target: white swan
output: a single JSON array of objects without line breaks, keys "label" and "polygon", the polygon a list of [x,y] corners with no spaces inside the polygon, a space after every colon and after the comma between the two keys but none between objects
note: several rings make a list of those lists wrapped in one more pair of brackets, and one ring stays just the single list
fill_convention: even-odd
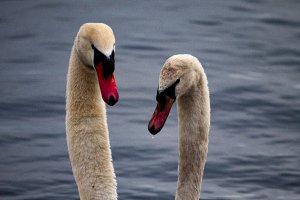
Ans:
[{"label": "white swan", "polygon": [[206,75],[198,59],[190,55],[184,54],[181,55],[175,55],[167,59],[160,73],[159,84],[156,98],[158,103],[154,113],[149,123],[148,128],[152,134],[157,134],[162,128],[167,118],[173,104],[176,99],[179,101],[177,105],[179,120],[179,153],[178,176],[176,195],[175,200],[199,200],[202,179],[208,148],[208,136],[210,124],[210,105],[208,85]]},{"label": "white swan", "polygon": [[114,51],[115,39],[112,29],[107,25],[100,23],[87,23],[82,25],[75,39],[70,58],[67,79],[66,106],[66,129],[68,149],[73,172],[78,188],[81,200],[117,200],[116,179],[112,161],[107,122],[105,105],[104,101],[110,105],[114,105],[118,100],[118,93],[116,83],[114,77]]}]

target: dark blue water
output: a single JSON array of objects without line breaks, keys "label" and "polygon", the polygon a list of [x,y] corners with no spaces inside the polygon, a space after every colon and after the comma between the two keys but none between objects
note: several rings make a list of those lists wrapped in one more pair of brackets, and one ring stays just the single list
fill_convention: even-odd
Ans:
[{"label": "dark blue water", "polygon": [[155,106],[155,94],[160,69],[166,58],[177,53],[190,53],[199,58],[207,73],[211,95],[212,117],[209,151],[202,188],[202,199],[216,200],[228,199],[270,199],[295,200],[300,199],[300,21],[300,2],[296,0],[272,0],[183,1],[77,1],[35,1],[1,0],[0,5],[0,155],[0,200],[79,199],[67,152],[65,134],[65,93],[66,75],[70,51],[75,36],[81,24],[85,22],[105,22],[113,28],[117,39],[116,54],[116,75],[121,99],[116,106],[108,109],[110,135],[115,169],[117,174],[119,199],[150,199],[169,200],[174,198],[177,176],[177,121],[175,106],[162,132],[153,139],[147,131],[147,125]]}]

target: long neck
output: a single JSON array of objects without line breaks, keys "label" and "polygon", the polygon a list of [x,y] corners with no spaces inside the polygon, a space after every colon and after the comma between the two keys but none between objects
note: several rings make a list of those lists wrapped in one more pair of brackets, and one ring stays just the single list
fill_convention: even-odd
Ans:
[{"label": "long neck", "polygon": [[204,73],[196,88],[194,88],[187,94],[178,98],[178,102],[177,106],[179,119],[179,151],[178,178],[176,196],[175,200],[198,200],[200,196],[201,184],[208,148],[208,135],[210,123],[210,110],[209,95],[206,78]]},{"label": "long neck", "polygon": [[80,198],[82,200],[96,199],[99,200],[113,200],[117,199],[116,184],[116,180],[112,161],[107,123],[105,105],[102,99],[96,74],[81,62],[77,54],[75,47],[73,47],[71,54],[67,79],[66,110],[66,128],[68,149],[74,176],[78,187]]}]

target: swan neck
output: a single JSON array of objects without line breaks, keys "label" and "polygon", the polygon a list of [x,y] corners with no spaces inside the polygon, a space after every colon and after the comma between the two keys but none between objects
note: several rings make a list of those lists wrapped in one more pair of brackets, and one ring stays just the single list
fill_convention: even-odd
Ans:
[{"label": "swan neck", "polygon": [[199,200],[200,194],[202,179],[208,148],[208,135],[210,123],[210,112],[209,93],[205,73],[201,74],[202,78],[195,87],[186,94],[179,97],[177,106],[179,122],[179,148],[178,179],[177,185],[176,200],[190,199],[191,200]]},{"label": "swan neck", "polygon": [[66,128],[68,149],[73,172],[78,187],[80,198],[82,200],[92,199],[107,200],[116,200],[117,198],[115,173],[113,168],[108,129],[105,105],[102,99],[96,74],[93,70],[83,64],[74,46],[73,46],[70,58],[67,80],[66,103]]},{"label": "swan neck", "polygon": [[78,52],[74,46],[73,46],[69,64],[67,79],[67,116],[70,112],[73,114],[68,117],[75,118],[73,117],[79,118],[83,117],[87,115],[99,115],[103,116],[106,115],[105,106],[104,102],[101,97],[98,81],[95,71],[89,67],[84,65],[79,57]]}]

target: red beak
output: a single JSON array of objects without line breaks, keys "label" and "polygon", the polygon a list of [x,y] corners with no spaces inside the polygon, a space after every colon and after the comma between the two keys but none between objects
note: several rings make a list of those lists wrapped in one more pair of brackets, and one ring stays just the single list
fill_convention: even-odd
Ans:
[{"label": "red beak", "polygon": [[102,63],[99,63],[96,67],[97,74],[100,88],[102,97],[105,102],[109,105],[112,106],[118,101],[119,97],[119,96],[116,83],[115,78],[113,73],[109,75],[105,76],[104,75],[103,71],[103,67]]},{"label": "red beak", "polygon": [[163,102],[158,102],[156,108],[148,125],[148,129],[150,133],[154,135],[158,133],[163,127],[165,123],[170,111],[175,100],[165,95],[164,98],[165,101]]}]

